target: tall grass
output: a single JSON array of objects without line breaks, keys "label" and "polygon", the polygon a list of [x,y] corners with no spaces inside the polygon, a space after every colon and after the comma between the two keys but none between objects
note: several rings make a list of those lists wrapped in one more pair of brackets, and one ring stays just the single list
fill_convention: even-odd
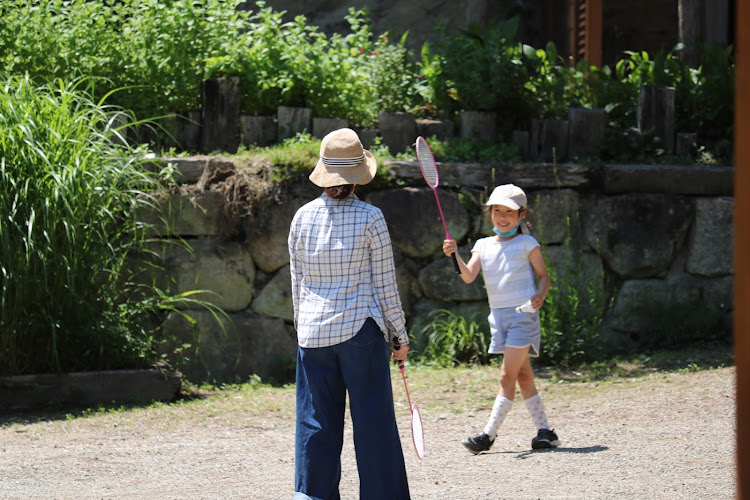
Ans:
[{"label": "tall grass", "polygon": [[90,98],[90,81],[58,82],[37,88],[28,78],[0,76],[0,375],[37,372],[134,367],[152,362],[157,341],[151,333],[156,310],[172,307],[177,299],[150,287],[138,287],[128,274],[133,265],[126,265],[128,255],[145,250],[146,228],[134,216],[139,205],[154,204],[153,196],[170,180],[169,170],[157,171],[145,165],[144,152],[125,144],[115,125],[129,117]]}]

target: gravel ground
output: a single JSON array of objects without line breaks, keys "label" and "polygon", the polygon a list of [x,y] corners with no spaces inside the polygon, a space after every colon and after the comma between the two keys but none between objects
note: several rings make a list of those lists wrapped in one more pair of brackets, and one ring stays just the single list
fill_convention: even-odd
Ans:
[{"label": "gravel ground", "polygon": [[[460,439],[483,428],[492,400],[473,396],[470,383],[451,391],[476,403],[451,407],[416,381],[410,388],[412,400],[422,408],[427,454],[420,462],[413,451],[409,429],[409,413],[398,370],[393,371],[394,392],[412,499],[729,499],[735,496],[735,441],[734,368],[724,368],[700,372],[660,374],[600,384],[542,384],[547,412],[563,444],[556,450],[530,451],[530,439],[535,433],[530,419],[519,398],[502,426],[492,451],[475,457],[462,448]],[[7,499],[291,499],[293,487],[293,389],[286,388],[261,397],[251,392],[236,392],[221,404],[207,401],[100,413],[83,417],[0,416],[0,498]],[[349,417],[343,457],[342,499],[358,499],[358,478],[354,458]]]}]

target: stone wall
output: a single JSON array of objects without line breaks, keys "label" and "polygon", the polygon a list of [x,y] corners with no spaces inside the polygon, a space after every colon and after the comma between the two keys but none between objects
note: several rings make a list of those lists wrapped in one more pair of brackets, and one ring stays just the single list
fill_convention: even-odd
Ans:
[{"label": "stone wall", "polygon": [[[512,182],[527,190],[534,236],[543,244],[542,252],[558,282],[576,282],[580,293],[598,293],[613,298],[606,314],[601,337],[611,350],[628,350],[641,335],[659,335],[660,315],[686,310],[720,314],[730,321],[732,304],[733,200],[731,167],[609,165],[596,169],[574,164],[440,164],[440,199],[452,237],[460,242],[460,252],[467,260],[473,241],[492,232],[483,204],[494,184]],[[192,324],[179,314],[171,314],[164,326],[164,333],[201,348],[182,369],[188,380],[243,380],[252,374],[282,379],[292,373],[296,350],[286,238],[290,221],[298,208],[321,193],[302,175],[274,186],[245,215],[226,208],[237,201],[226,187],[228,179],[242,171],[259,179],[266,175],[258,170],[250,174],[221,157],[193,157],[159,161],[175,163],[183,179],[182,193],[164,201],[170,231],[155,214],[142,214],[161,236],[179,236],[193,248],[190,252],[176,244],[161,248],[178,292],[199,288],[213,293],[201,295],[227,312],[218,318],[204,310],[188,311],[196,323]],[[395,254],[399,288],[411,334],[416,333],[432,311],[444,308],[475,319],[485,327],[488,309],[481,279],[468,286],[455,275],[451,261],[440,251],[444,233],[432,191],[425,186],[416,162],[388,162],[390,180],[357,187],[359,197],[381,208],[388,223]],[[206,171],[222,171],[221,182],[206,182]]]}]

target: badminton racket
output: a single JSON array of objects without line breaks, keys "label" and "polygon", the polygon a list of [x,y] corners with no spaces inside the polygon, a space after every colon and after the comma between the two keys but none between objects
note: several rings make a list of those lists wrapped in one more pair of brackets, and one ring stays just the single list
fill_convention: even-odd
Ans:
[{"label": "badminton racket", "polygon": [[[424,138],[420,136],[416,139],[416,151],[419,165],[423,176],[427,184],[432,188],[437,204],[447,240],[452,239],[448,230],[444,215],[441,206],[437,190],[439,182],[439,177],[435,160],[428,144]],[[456,274],[461,273],[456,254],[451,254],[454,265]]]},{"label": "badminton racket", "polygon": [[[425,455],[424,435],[420,410],[416,404],[412,404],[405,377],[404,366],[403,361],[399,362],[399,367],[404,385],[411,413],[411,430],[412,438],[416,454],[421,461]],[[394,347],[396,350],[400,349],[400,344],[395,336],[393,340]]]}]

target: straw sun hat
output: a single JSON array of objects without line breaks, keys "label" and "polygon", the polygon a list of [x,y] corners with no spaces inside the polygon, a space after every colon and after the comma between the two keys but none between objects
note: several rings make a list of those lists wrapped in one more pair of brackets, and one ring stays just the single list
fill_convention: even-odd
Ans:
[{"label": "straw sun hat", "polygon": [[315,168],[309,178],[316,185],[324,188],[348,184],[357,184],[361,185],[369,183],[373,178],[377,169],[376,160],[370,152],[364,149],[356,132],[348,128],[343,128],[330,133],[323,138],[320,149],[320,157]]}]

